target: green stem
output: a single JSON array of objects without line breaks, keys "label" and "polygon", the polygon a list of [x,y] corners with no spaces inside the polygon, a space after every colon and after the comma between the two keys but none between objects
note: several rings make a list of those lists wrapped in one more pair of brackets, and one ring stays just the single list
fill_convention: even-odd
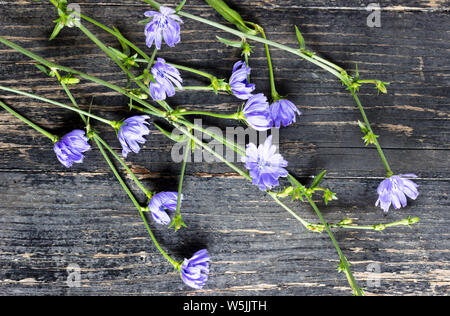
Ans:
[{"label": "green stem", "polygon": [[[187,130],[176,123],[171,123],[184,134],[194,141],[198,145],[220,160],[246,179],[252,182],[252,180],[248,173],[245,172],[230,162],[225,159],[208,146],[201,141],[201,140],[194,136]],[[279,200],[274,192],[266,191],[273,199],[293,216],[304,226],[307,228],[311,224],[304,220],[286,205]]]},{"label": "green stem", "polygon": [[39,126],[18,113],[1,101],[0,102],[0,106],[10,113],[11,114],[39,132],[50,139],[54,144],[58,141],[59,137],[50,133]]},{"label": "green stem", "polygon": [[[74,106],[74,107],[79,108],[80,108],[77,102],[70,91],[67,86],[61,79],[62,79],[58,71],[56,69],[52,71],[55,73],[55,74],[58,80],[58,81],[63,88],[69,98]],[[88,125],[88,121],[84,115],[80,113],[79,114],[86,126]]]},{"label": "green stem", "polygon": [[[246,67],[250,67],[249,62],[249,56],[248,54],[244,54],[244,56]],[[251,82],[251,76],[249,73],[247,76],[247,83],[250,84]]]},{"label": "green stem", "polygon": [[148,63],[147,67],[147,70],[150,70],[151,66],[155,63],[155,59],[158,51],[159,50],[155,47],[153,51],[152,56],[151,55],[150,60],[144,60]]},{"label": "green stem", "polygon": [[359,288],[355,279],[350,269],[350,266],[346,258],[342,252],[332,232],[315,203],[310,196],[306,195],[307,199],[321,221],[325,228],[330,238],[338,253],[341,263],[344,267],[344,271],[346,274],[348,281],[356,296],[361,296],[363,295],[360,288]]},{"label": "green stem", "polygon": [[[78,15],[85,20],[93,24],[107,32],[113,35],[118,39],[122,41],[132,48],[133,49],[147,61],[150,62],[152,61],[152,58],[147,55],[147,54],[134,44],[123,36],[123,35],[108,27],[95,20],[80,13],[76,12],[73,12]],[[153,55],[156,55],[155,51]]]},{"label": "green stem", "polygon": [[[75,107],[79,109],[79,106],[72,94],[65,83],[61,82],[60,83],[63,88],[74,106]],[[79,114],[81,118],[85,124],[86,126],[88,122],[84,114],[80,113]]]},{"label": "green stem", "polygon": [[198,115],[201,115],[213,117],[218,118],[227,119],[231,119],[236,120],[239,118],[237,113],[231,114],[220,114],[202,111],[187,111],[183,112],[178,112],[177,111],[176,116]]},{"label": "green stem", "polygon": [[[112,53],[110,49],[109,49],[93,34],[86,28],[80,24],[78,26],[81,31],[89,38],[108,56],[127,74],[128,78],[130,78],[144,91],[150,96],[151,96],[148,90],[148,87],[143,84],[140,80],[135,77],[133,73],[127,69],[117,57],[116,55]],[[171,110],[170,106],[164,101],[155,101],[159,104],[166,110]],[[150,110],[156,112],[160,110],[148,104],[146,107]]]},{"label": "green stem", "polygon": [[178,270],[180,264],[170,257],[161,247],[157,241],[149,225],[145,215],[140,205],[129,188],[128,187],[118,172],[116,168],[104,150],[99,140],[95,136],[94,139],[102,154],[105,159],[116,177],[138,210],[141,217],[153,242],[162,255]]},{"label": "green stem", "polygon": [[[91,23],[95,25],[109,33],[113,35],[118,39],[122,41],[135,50],[138,54],[145,59],[136,59],[136,62],[143,62],[148,63],[148,68],[155,63],[154,60],[156,56],[157,49],[155,48],[151,57],[150,58],[147,54],[121,34],[95,20],[84,15],[80,13],[76,13],[82,18]],[[173,66],[178,69],[194,73],[207,78],[211,80],[215,79],[215,76],[202,71],[197,70],[192,68],[171,63],[167,63]]]},{"label": "green stem", "polygon": [[21,53],[46,66],[51,69],[57,69],[69,73],[76,75],[87,80],[91,81],[109,88],[130,98],[140,104],[148,108],[153,108],[149,114],[154,115],[158,117],[165,117],[165,112],[159,110],[151,106],[151,105],[137,97],[129,93],[124,89],[120,87],[103,80],[71,68],[60,65],[50,62],[43,58],[16,44],[0,36],[0,42]]},{"label": "green stem", "polygon": [[117,122],[111,121],[95,115],[71,106],[55,101],[42,97],[22,91],[2,86],[0,86],[0,90],[2,90],[29,97],[49,103],[69,110],[79,113],[97,120],[108,125],[115,127],[117,124]]},{"label": "green stem", "polygon": [[416,217],[410,218],[409,216],[408,218],[402,220],[384,224],[380,223],[381,224],[371,225],[361,225],[339,224],[341,223],[333,224],[329,224],[330,229],[331,228],[344,228],[362,230],[370,230],[381,231],[387,228],[399,226],[409,226],[418,222],[420,218]]},{"label": "green stem", "polygon": [[302,218],[297,214],[290,208],[285,204],[279,200],[276,193],[272,192],[268,192],[269,196],[271,196],[275,201],[278,204],[283,208],[301,223],[305,228],[310,229],[307,227],[311,226],[315,226],[315,225],[307,221]]},{"label": "green stem", "polygon": [[[265,48],[267,60],[268,64],[270,81],[272,98],[274,103],[280,99],[280,95],[278,93],[276,89],[275,82],[273,67],[270,53],[269,46],[266,42],[265,44]],[[267,40],[267,38],[264,31],[261,27],[258,27],[258,29],[265,40]]]},{"label": "green stem", "polygon": [[[242,156],[246,156],[245,149],[234,142],[220,136],[208,130],[201,127],[181,118],[178,121],[189,129],[197,130],[217,140],[226,146],[233,149],[237,153]],[[307,221],[300,217],[291,209],[278,199],[277,193],[268,191],[267,193],[280,205],[299,221],[308,229],[311,227],[317,227],[321,224],[315,224]],[[228,162],[221,156],[216,153],[204,143],[197,139],[196,143],[209,152],[215,155],[220,160],[228,165],[242,176],[248,180],[251,180],[246,173],[244,173],[239,168]],[[380,231],[380,225],[355,225],[336,223],[331,223],[328,227],[337,228],[357,229],[370,230],[375,230]],[[411,219],[406,219],[396,222],[385,224],[380,224],[385,226],[385,228],[403,225],[410,225],[417,222],[419,218],[413,218]],[[287,177],[296,183],[300,184],[290,173]],[[145,113],[146,109],[133,106],[134,109],[141,111]],[[190,132],[189,135],[180,130],[186,135],[192,139],[195,139]],[[175,127],[179,128],[179,125],[172,123]],[[318,190],[326,190],[322,188],[314,188]]]},{"label": "green stem", "polygon": [[252,180],[248,173],[245,172],[230,162],[226,160],[220,155],[208,146],[201,141],[201,140],[194,136],[187,130],[177,123],[173,122],[172,121],[172,125],[179,129],[180,131],[191,139],[198,145],[203,148],[215,157],[217,158],[229,166],[229,167],[248,180]]},{"label": "green stem", "polygon": [[111,154],[123,167],[129,174],[130,176],[136,184],[147,197],[150,198],[152,197],[152,193],[148,190],[145,187],[138,179],[136,176],[121,157],[97,134],[94,134],[94,136]]},{"label": "green stem", "polygon": [[[105,45],[93,34],[85,27],[81,24],[79,24],[78,27],[86,36],[90,39],[109,57],[126,73],[129,78],[130,78],[138,84],[140,88],[147,92],[148,88],[144,85],[127,69],[113,52]],[[158,109],[154,108],[150,108],[150,110],[156,111]]]},{"label": "green stem", "polygon": [[216,79],[217,78],[213,75],[193,68],[180,65],[172,63],[167,63],[170,65],[180,70],[181,70],[193,73],[207,78],[211,80],[212,81]]},{"label": "green stem", "polygon": [[[369,131],[369,132],[373,133],[371,126],[364,109],[356,93],[353,88],[349,88],[355,100],[360,111],[366,126]],[[386,170],[387,177],[389,177],[393,175],[394,174],[390,167],[388,162],[380,145],[377,139],[375,137],[374,142],[374,144],[376,147],[384,166]]]},{"label": "green stem", "polygon": [[231,141],[210,131],[188,121],[183,119],[180,119],[181,123],[189,128],[199,131],[217,140],[226,146],[232,149],[238,154],[242,156],[246,155],[245,147],[241,146],[233,141]]},{"label": "green stem", "polygon": [[[242,38],[250,39],[271,46],[287,51],[303,58],[318,66],[323,69],[328,71],[337,77],[341,79],[343,77],[340,72],[333,68],[313,58],[299,50],[288,46],[252,35],[244,33],[216,22],[211,21],[188,13],[180,10],[177,14],[181,16],[209,25]],[[159,10],[160,4],[155,1],[149,0],[141,0]]]},{"label": "green stem", "polygon": [[189,158],[190,152],[191,151],[190,146],[191,141],[188,141],[186,147],[185,151],[186,149],[185,155],[183,161],[179,182],[178,189],[177,201],[176,212],[175,216],[180,216],[181,214],[180,210],[181,206],[181,199],[182,189],[187,162]]},{"label": "green stem", "polygon": [[[344,69],[326,60],[315,55],[310,56],[302,51],[285,45],[252,35],[248,34],[206,19],[187,13],[179,10],[178,15],[209,25],[239,37],[249,39],[271,46],[284,50],[300,57],[312,63],[329,72],[346,84],[351,90],[351,86],[346,73]],[[388,176],[393,173],[390,168],[378,142],[375,143],[377,150],[385,166]],[[161,6],[158,2],[151,0],[142,0],[157,9]],[[359,102],[358,106],[361,111],[362,107]],[[356,96],[355,100],[359,101]],[[355,95],[354,91],[351,92]]]},{"label": "green stem", "polygon": [[215,91],[213,87],[211,86],[183,86],[183,88],[181,89],[176,89],[179,91]]}]

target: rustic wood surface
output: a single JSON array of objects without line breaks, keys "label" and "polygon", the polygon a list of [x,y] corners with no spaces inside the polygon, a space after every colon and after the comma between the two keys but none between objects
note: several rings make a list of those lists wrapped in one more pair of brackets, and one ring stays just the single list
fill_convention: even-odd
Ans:
[{"label": "rustic wood surface", "polygon": [[[319,203],[328,221],[335,222],[348,217],[361,224],[395,221],[410,216],[419,216],[422,221],[411,229],[402,226],[382,232],[337,230],[336,237],[352,266],[356,278],[369,295],[448,295],[450,286],[449,193],[450,170],[449,165],[450,26],[448,1],[383,1],[380,28],[367,27],[365,5],[375,1],[352,0],[289,0],[239,1],[228,1],[247,19],[263,25],[270,38],[295,47],[296,41],[293,25],[299,25],[311,49],[350,70],[358,64],[362,76],[390,82],[387,95],[377,96],[374,87],[362,87],[360,96],[388,158],[397,173],[415,173],[419,175],[420,197],[405,208],[385,215],[375,206],[377,186],[383,176],[383,168],[375,149],[364,147],[357,121],[360,115],[351,96],[335,78],[314,66],[280,50],[272,50],[279,91],[297,104],[303,113],[295,125],[281,130],[280,151],[289,162],[289,170],[305,182],[325,168],[329,171],[325,184],[337,192],[339,200],[326,207]],[[50,143],[4,111],[0,113],[0,295],[347,295],[351,293],[344,276],[336,272],[338,257],[327,235],[309,233],[268,197],[221,163],[188,163],[182,212],[189,228],[176,232],[154,224],[155,235],[168,252],[181,259],[202,248],[208,248],[212,256],[210,279],[204,290],[194,291],[185,286],[154,247],[135,209],[106,165],[96,147],[88,153],[84,164],[66,169],[57,162]],[[125,84],[125,78],[115,65],[94,45],[76,29],[64,29],[55,41],[48,41],[56,14],[48,2],[2,0],[0,4],[0,34],[42,56],[119,84]],[[186,19],[182,29],[182,42],[173,49],[163,48],[160,55],[168,60],[203,69],[226,79],[239,55],[238,50],[225,47],[214,39],[216,35],[228,36],[200,23]],[[173,144],[153,127],[147,143],[139,155],[130,155],[128,163],[151,190],[176,190],[180,165],[172,163],[170,153]],[[0,84],[28,91],[63,102],[69,102],[55,80],[46,77],[34,67],[32,61],[4,46],[0,46]],[[138,1],[80,0],[82,13],[109,25],[114,25],[146,51],[142,25],[137,24],[147,7]],[[62,134],[82,125],[79,117],[72,113],[41,102],[2,92],[0,99],[52,132]],[[93,111],[102,116],[117,120],[127,116],[127,100],[103,87],[84,80],[72,90],[85,109],[94,96]],[[184,92],[169,100],[172,105],[232,113],[239,104],[232,96],[217,96],[207,92]],[[256,43],[252,57],[253,77],[259,92],[269,92],[268,76],[263,47]],[[185,10],[221,22],[221,18],[201,0],[191,0]],[[66,267],[76,263],[81,269],[81,287],[68,287]],[[318,221],[308,204],[290,203],[299,214],[312,221]],[[98,123],[95,127],[118,151],[120,146],[113,133]],[[90,25],[84,24],[110,46],[118,47],[115,39]],[[207,119],[202,123],[226,128],[236,123]],[[188,86],[208,83],[183,72]],[[379,264],[380,273],[370,272],[371,264]],[[380,277],[379,285],[370,281]]]}]

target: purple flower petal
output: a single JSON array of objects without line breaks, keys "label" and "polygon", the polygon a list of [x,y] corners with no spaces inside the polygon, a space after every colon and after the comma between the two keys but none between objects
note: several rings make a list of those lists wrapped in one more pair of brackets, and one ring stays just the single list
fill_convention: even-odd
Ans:
[{"label": "purple flower petal", "polygon": [[180,42],[180,26],[183,22],[181,18],[177,15],[175,10],[167,7],[161,6],[159,10],[161,12],[153,11],[148,11],[143,14],[147,17],[152,17],[152,20],[145,26],[146,44],[150,48],[154,42],[157,49],[161,49],[162,40],[164,37],[164,40],[168,46],[173,47]]},{"label": "purple flower petal", "polygon": [[292,102],[288,100],[283,99],[273,103],[271,106],[271,113],[275,128],[280,128],[282,124],[285,128],[291,124],[296,121],[296,114],[301,115],[301,112],[297,108]]},{"label": "purple flower petal", "polygon": [[202,289],[208,279],[210,257],[208,251],[205,249],[198,251],[189,259],[185,259],[183,263],[180,268],[181,277],[184,283],[189,286],[196,289]]},{"label": "purple flower petal", "polygon": [[176,68],[172,66],[167,64],[163,58],[158,58],[154,66],[152,67],[151,72],[153,77],[156,82],[150,82],[149,90],[152,97],[155,100],[161,101],[166,99],[166,96],[170,97],[176,94],[174,84],[180,89],[182,89],[182,79],[179,72]]},{"label": "purple flower petal", "polygon": [[123,121],[123,125],[119,128],[118,133],[118,138],[122,146],[122,154],[125,159],[130,152],[138,153],[140,150],[139,144],[144,144],[145,140],[144,135],[148,135],[150,131],[147,125],[149,124],[145,121],[151,117],[145,115],[140,116],[134,116],[127,119]]},{"label": "purple flower petal", "polygon": [[403,175],[395,175],[388,178],[382,181],[378,187],[377,190],[379,197],[375,205],[380,207],[385,211],[383,212],[387,212],[392,204],[395,209],[407,206],[407,200],[406,196],[414,200],[418,197],[419,193],[417,189],[418,185],[405,177],[416,178],[417,176],[413,174],[405,174]]},{"label": "purple flower petal", "polygon": [[[176,211],[177,202],[178,194],[177,192],[160,192],[152,197],[148,206],[153,218],[158,224],[167,225],[170,223],[170,218],[165,209],[172,211]],[[183,195],[181,195],[181,202],[183,199]]]},{"label": "purple flower petal", "polygon": [[250,126],[256,130],[260,131],[264,131],[269,129],[273,127],[273,122],[272,117],[267,99],[264,94],[260,93],[250,97],[246,103],[243,110],[243,114],[247,122]]},{"label": "purple flower petal", "polygon": [[246,66],[246,62],[238,61],[234,65],[232,74],[230,78],[229,83],[232,93],[238,98],[244,100],[249,99],[252,95],[252,93],[255,89],[255,84],[248,84],[248,76],[251,72],[251,68]]},{"label": "purple flower petal", "polygon": [[272,136],[269,136],[264,143],[258,146],[257,148],[255,144],[251,143],[247,146],[246,152],[246,156],[241,158],[241,161],[245,163],[245,167],[249,170],[249,174],[252,179],[252,183],[257,186],[263,191],[279,185],[278,177],[285,177],[289,174],[284,167],[287,167],[288,163],[281,155],[276,153],[276,146],[272,144]]},{"label": "purple flower petal", "polygon": [[57,156],[58,160],[67,168],[71,167],[73,163],[82,163],[84,158],[83,152],[89,151],[91,147],[88,142],[88,138],[85,136],[85,132],[82,130],[75,130],[63,136],[59,141],[54,144],[54,151]]}]

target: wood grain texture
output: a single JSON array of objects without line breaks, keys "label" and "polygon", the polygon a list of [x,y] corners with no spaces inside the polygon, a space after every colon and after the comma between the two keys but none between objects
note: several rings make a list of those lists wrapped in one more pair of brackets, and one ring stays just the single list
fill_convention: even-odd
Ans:
[{"label": "wood grain texture", "polygon": [[[292,46],[297,45],[293,25],[298,25],[311,49],[350,70],[358,64],[362,76],[391,82],[387,95],[377,96],[374,87],[362,87],[360,95],[388,157],[397,173],[417,172],[421,195],[404,209],[384,215],[374,206],[377,186],[383,175],[383,167],[374,149],[363,146],[357,121],[361,118],[350,95],[332,76],[284,52],[272,50],[279,91],[295,102],[303,113],[295,125],[281,130],[280,151],[289,162],[289,170],[305,181],[325,168],[329,171],[325,184],[337,192],[339,200],[326,207],[319,202],[327,220],[331,222],[349,217],[362,224],[399,220],[408,216],[419,216],[422,221],[411,229],[404,227],[378,232],[336,230],[336,236],[361,286],[374,277],[381,276],[380,287],[367,287],[366,293],[376,295],[447,295],[450,289],[449,192],[450,187],[449,148],[450,43],[449,6],[447,1],[392,1],[382,4],[382,28],[368,28],[366,22],[365,1],[228,1],[248,19],[262,24],[270,38]],[[200,248],[207,247],[213,258],[209,283],[202,291],[193,291],[186,287],[154,248],[136,211],[95,148],[87,154],[86,162],[69,170],[58,164],[49,142],[5,112],[0,110],[0,295],[121,295],[349,295],[350,291],[344,276],[335,273],[338,258],[327,235],[308,233],[269,198],[220,163],[188,163],[183,206],[183,216],[190,229],[176,233],[155,225],[155,232],[163,247],[177,258],[187,257]],[[55,41],[48,41],[55,15],[49,4],[29,1],[2,1],[0,8],[0,34],[42,56],[122,85],[126,82],[119,69],[76,29],[64,29]],[[161,55],[167,60],[199,68],[226,79],[240,52],[217,43],[215,36],[231,37],[196,22],[186,20],[182,30],[182,42],[175,49],[162,48]],[[150,190],[176,190],[180,166],[171,162],[172,143],[153,127],[148,141],[139,155],[130,155],[128,163]],[[0,46],[0,84],[24,90],[67,103],[64,93],[53,79],[45,78],[29,59],[6,47]],[[79,1],[83,13],[109,25],[115,25],[134,42],[142,43],[144,36],[139,22],[146,7],[137,1],[86,1]],[[78,116],[47,104],[1,92],[0,99],[54,133],[62,134],[82,125]],[[94,113],[118,120],[128,115],[127,100],[117,94],[90,82],[83,81],[72,90],[85,109],[94,96]],[[232,113],[239,104],[232,97],[201,92],[183,92],[170,99],[171,105]],[[258,92],[270,92],[263,46],[256,44],[251,64]],[[185,9],[189,12],[219,21],[220,17],[199,0],[192,0]],[[66,285],[68,264],[78,264],[81,268],[82,287],[72,289]],[[120,144],[106,127],[99,124],[94,126],[117,151]],[[293,208],[308,220],[318,221],[308,205],[292,203]],[[233,122],[203,119],[204,126],[239,126]],[[109,45],[118,47],[113,38],[85,24]],[[208,84],[200,78],[183,73],[187,85]],[[380,275],[366,271],[371,263],[380,264]]]}]

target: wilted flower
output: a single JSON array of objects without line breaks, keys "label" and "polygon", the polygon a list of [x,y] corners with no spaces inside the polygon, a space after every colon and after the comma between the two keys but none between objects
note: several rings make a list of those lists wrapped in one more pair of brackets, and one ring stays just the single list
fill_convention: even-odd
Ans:
[{"label": "wilted flower", "polygon": [[84,158],[83,152],[89,151],[91,147],[88,142],[88,139],[85,135],[85,131],[76,129],[65,135],[58,141],[54,145],[54,151],[56,154],[59,161],[67,168],[71,167],[73,163],[82,163]]},{"label": "wilted flower", "polygon": [[270,108],[275,128],[280,128],[281,124],[286,127],[296,121],[296,114],[301,115],[301,113],[294,104],[290,101],[285,99],[281,99],[273,103]]},{"label": "wilted flower", "polygon": [[132,152],[137,153],[141,150],[139,144],[144,144],[146,140],[143,136],[149,134],[149,128],[145,125],[149,124],[145,121],[151,117],[145,115],[139,116],[134,116],[127,119],[122,122],[118,130],[118,138],[122,146],[122,153],[123,157],[127,157],[128,153]]},{"label": "wilted flower", "polygon": [[250,97],[247,101],[245,105],[242,113],[246,120],[248,124],[256,130],[260,131],[264,131],[269,129],[273,127],[273,122],[271,114],[270,109],[266,96],[261,93]]},{"label": "wilted flower", "polygon": [[278,177],[285,177],[288,175],[288,171],[284,168],[289,164],[281,155],[276,153],[277,148],[272,143],[272,136],[269,136],[264,143],[256,147],[256,145],[252,143],[248,144],[246,150],[246,156],[241,158],[241,162],[245,163],[245,167],[250,170],[249,174],[252,179],[252,183],[257,186],[263,191],[279,185]]},{"label": "wilted flower", "polygon": [[407,200],[406,196],[414,200],[418,197],[419,193],[417,189],[418,185],[412,181],[405,178],[414,178],[418,177],[414,174],[404,174],[402,175],[394,175],[382,181],[378,187],[377,192],[379,196],[378,200],[376,202],[376,206],[380,205],[384,212],[388,212],[391,204],[393,205],[396,210],[407,205]]},{"label": "wilted flower", "polygon": [[153,99],[161,101],[166,99],[166,93],[168,97],[175,95],[175,89],[174,84],[180,89],[182,89],[181,82],[183,81],[178,70],[171,65],[165,63],[167,62],[162,58],[158,58],[157,61],[150,71],[153,77],[156,82],[150,81],[150,93]]},{"label": "wilted flower", "polygon": [[229,83],[232,93],[239,99],[246,100],[252,96],[252,93],[255,89],[255,84],[248,84],[248,76],[251,72],[251,68],[247,66],[245,62],[239,61],[234,65],[232,74],[230,78]]},{"label": "wilted flower", "polygon": [[[166,209],[173,211],[176,211],[178,194],[177,192],[160,192],[152,197],[148,207],[151,213],[154,220],[159,224],[168,225],[171,221],[169,216],[166,211]],[[181,195],[181,202],[183,199],[183,195]]]},{"label": "wilted flower", "polygon": [[157,49],[161,48],[162,37],[164,37],[164,40],[168,46],[173,47],[180,42],[180,23],[183,23],[181,18],[177,15],[175,10],[167,7],[161,6],[159,10],[161,12],[153,11],[148,11],[143,14],[147,17],[153,17],[151,21],[147,23],[145,28],[146,42],[146,46],[151,47],[154,41]]},{"label": "wilted flower", "polygon": [[181,277],[184,283],[189,286],[196,289],[201,289],[205,284],[208,278],[210,257],[206,248],[198,251],[189,259],[185,259],[180,268]]}]

